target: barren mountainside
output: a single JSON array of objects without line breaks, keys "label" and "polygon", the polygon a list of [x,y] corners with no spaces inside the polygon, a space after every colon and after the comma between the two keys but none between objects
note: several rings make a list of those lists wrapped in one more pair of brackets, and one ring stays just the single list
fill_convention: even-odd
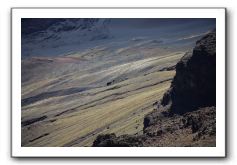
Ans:
[{"label": "barren mountainside", "polygon": [[[57,147],[61,146],[70,147],[77,147],[92,146],[99,135],[112,134],[112,138],[127,139],[140,144],[140,139],[154,134],[154,130],[159,129],[157,119],[161,120],[164,125],[163,133],[176,123],[180,122],[183,114],[177,111],[185,113],[190,111],[188,103],[185,109],[176,108],[176,110],[170,108],[174,103],[181,108],[185,102],[176,99],[175,95],[181,96],[180,87],[187,92],[185,96],[190,101],[207,96],[205,91],[199,91],[199,96],[188,94],[195,92],[200,86],[210,91],[215,87],[209,88],[207,80],[211,83],[214,64],[207,62],[209,72],[205,72],[207,68],[197,66],[210,60],[205,58],[210,48],[206,49],[204,39],[199,40],[215,27],[215,19],[188,19],[108,18],[100,19],[92,18],[75,18],[45,19],[22,19],[22,48],[21,71],[21,145],[25,147]],[[195,51],[201,54],[199,63],[193,65],[196,60],[175,70],[176,64],[189,58],[183,57],[188,50],[192,50],[197,40],[205,48]],[[211,122],[213,113],[204,115],[205,110],[188,119],[186,126],[188,132],[191,128],[189,120],[197,121],[199,114],[203,114],[203,118]],[[191,114],[200,108],[205,108],[200,100],[193,108]],[[212,100],[206,100],[205,106],[214,106]],[[195,76],[197,69],[201,71],[199,77]],[[184,79],[192,84],[181,84]],[[205,129],[205,123],[199,129]],[[99,142],[105,137],[101,136]],[[148,142],[141,145],[148,145]],[[194,76],[189,77],[190,73]],[[178,124],[182,127],[183,123]],[[170,93],[166,91],[175,91]],[[174,122],[169,123],[172,119]]]},{"label": "barren mountainside", "polygon": [[216,34],[214,30],[196,42],[196,45],[192,52],[186,53],[176,65],[176,74],[172,81],[171,86],[163,96],[161,100],[154,103],[157,108],[144,117],[143,134],[141,135],[127,135],[117,136],[114,134],[99,135],[92,145],[95,146],[121,146],[119,147],[133,146],[207,146],[211,147],[216,145],[216,110],[215,106],[216,95],[215,91],[216,83]]}]

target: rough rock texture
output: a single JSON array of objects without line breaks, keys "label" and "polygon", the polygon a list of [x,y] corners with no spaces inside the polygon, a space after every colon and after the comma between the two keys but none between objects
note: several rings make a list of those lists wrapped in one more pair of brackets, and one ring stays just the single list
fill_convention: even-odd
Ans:
[{"label": "rough rock texture", "polygon": [[132,135],[124,135],[117,137],[115,134],[99,135],[92,146],[119,146],[123,147],[134,146],[146,146],[173,147],[177,146],[182,147],[186,146],[189,147],[193,146],[212,147],[216,145],[216,65],[216,35],[215,31],[212,31],[197,42],[193,52],[186,53],[176,66],[176,74],[173,80],[170,88],[164,95],[161,101],[156,103],[157,109],[144,117],[144,124],[143,135],[138,136]]},{"label": "rough rock texture", "polygon": [[183,115],[174,115],[171,117],[160,118],[152,125],[144,129],[144,135],[146,136],[146,140],[143,142],[143,146],[169,147],[196,146],[204,146],[202,147],[215,146],[216,144],[216,118],[215,107],[207,107],[196,110],[198,111],[189,112]]},{"label": "rough rock texture", "polygon": [[215,30],[202,38],[201,40],[197,41],[196,45],[192,53],[190,52],[186,53],[185,55],[176,66],[176,74],[173,80],[171,87],[164,96],[161,103],[164,107],[171,103],[171,112],[181,114],[195,110],[200,107],[212,106],[216,104],[216,43],[216,35]]},{"label": "rough rock texture", "polygon": [[107,147],[136,147],[143,146],[142,141],[145,139],[141,136],[125,135],[123,135],[118,137],[117,138],[115,134],[107,134],[103,135],[99,135],[95,141],[94,140],[93,146],[102,147],[106,146]]}]

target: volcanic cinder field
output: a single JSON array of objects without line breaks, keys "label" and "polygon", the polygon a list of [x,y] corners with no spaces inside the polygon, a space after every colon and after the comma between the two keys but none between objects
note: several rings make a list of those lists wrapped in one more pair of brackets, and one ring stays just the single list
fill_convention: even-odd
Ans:
[{"label": "volcanic cinder field", "polygon": [[[210,21],[200,21],[180,20],[180,22],[172,20],[158,22],[164,26],[159,26],[146,22],[148,27],[139,28],[138,22],[133,28],[134,20],[128,25],[124,27],[122,26],[130,20],[111,20],[99,25],[96,21],[92,23],[84,25],[83,21],[74,23],[72,28],[64,28],[69,26],[70,20],[60,20],[56,23],[50,25],[39,31],[29,32],[23,36],[22,48],[22,101],[22,113],[21,117],[22,135],[21,134],[22,145],[27,147],[32,146],[40,147],[47,146],[70,146],[74,147],[91,146],[96,137],[100,134],[113,133],[117,135],[128,134],[141,134],[143,129],[143,122],[144,116],[155,108],[156,101],[159,100],[170,86],[171,81],[175,74],[175,65],[186,52],[191,49],[197,39],[201,37],[214,26]],[[28,27],[34,25],[32,22]],[[153,18],[150,22],[155,21]]]}]

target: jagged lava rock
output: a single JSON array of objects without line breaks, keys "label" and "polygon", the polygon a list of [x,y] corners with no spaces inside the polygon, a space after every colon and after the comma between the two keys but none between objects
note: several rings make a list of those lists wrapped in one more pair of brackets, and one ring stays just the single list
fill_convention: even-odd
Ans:
[{"label": "jagged lava rock", "polygon": [[142,136],[126,135],[122,135],[117,137],[114,133],[111,134],[99,135],[95,141],[93,142],[93,146],[96,147],[139,147],[143,146],[142,143],[144,140]]},{"label": "jagged lava rock", "polygon": [[172,82],[170,89],[165,93],[161,102],[162,106],[166,106],[171,103],[170,111],[173,113],[181,114],[195,110],[200,107],[215,106],[216,104],[216,35],[215,31],[208,34],[198,41],[197,41],[192,53],[190,52],[186,53],[182,59],[177,63],[176,68],[176,74]]}]

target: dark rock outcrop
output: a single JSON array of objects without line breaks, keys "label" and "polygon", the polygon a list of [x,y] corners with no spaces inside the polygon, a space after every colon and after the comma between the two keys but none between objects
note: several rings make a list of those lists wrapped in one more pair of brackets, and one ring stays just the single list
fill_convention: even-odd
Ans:
[{"label": "dark rock outcrop", "polygon": [[216,35],[215,31],[212,31],[197,42],[193,52],[186,53],[182,59],[176,64],[176,74],[173,80],[170,88],[163,96],[162,100],[155,103],[158,109],[156,109],[144,117],[144,124],[143,135],[138,136],[132,135],[124,135],[116,137],[116,134],[103,135],[99,135],[92,146],[108,146],[112,147],[119,146],[123,147],[134,146],[147,146],[172,147],[177,146],[181,147],[188,146],[186,147],[196,146],[211,147],[216,145],[216,65]]},{"label": "dark rock outcrop", "polygon": [[103,135],[99,135],[95,141],[94,140],[93,146],[100,147],[136,147],[143,146],[142,143],[143,139],[144,140],[142,136],[125,135],[119,136],[118,137],[114,134],[107,134]]},{"label": "dark rock outcrop", "polygon": [[161,102],[162,106],[168,106],[166,105],[171,104],[170,108],[171,112],[181,114],[195,110],[200,107],[212,106],[216,106],[216,35],[215,30],[205,36],[197,42],[195,47],[192,53],[190,52],[186,53],[182,59],[177,63],[176,68],[176,74],[172,82],[171,88],[165,93]]},{"label": "dark rock outcrop", "polygon": [[174,115],[171,117],[160,118],[154,123],[148,127],[144,129],[144,134],[142,135],[146,137],[143,143],[143,146],[169,147],[173,147],[175,146],[179,147],[183,146],[203,146],[207,147],[216,146],[216,110],[214,106],[210,107],[201,108],[195,111],[185,113],[184,115]]}]

